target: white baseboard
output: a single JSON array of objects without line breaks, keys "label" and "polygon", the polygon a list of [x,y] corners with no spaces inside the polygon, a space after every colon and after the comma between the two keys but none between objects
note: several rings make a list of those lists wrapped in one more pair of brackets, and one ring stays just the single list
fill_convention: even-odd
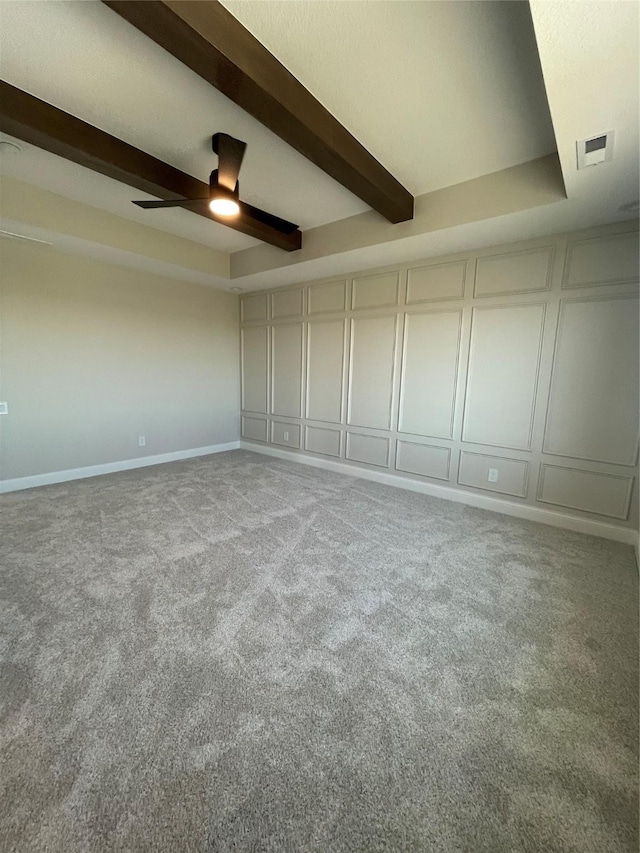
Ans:
[{"label": "white baseboard", "polygon": [[240,445],[239,440],[227,443],[171,452],[98,465],[66,470],[19,478],[0,481],[0,493],[5,493],[96,476],[171,462],[238,449]]},{"label": "white baseboard", "polygon": [[431,483],[414,480],[398,475],[364,468],[354,465],[318,457],[312,457],[303,453],[281,449],[244,440],[240,440],[241,449],[296,462],[350,476],[368,480],[433,496],[439,498],[544,524],[617,541],[634,546],[638,555],[639,543],[638,531],[605,522],[570,515],[503,499]]},{"label": "white baseboard", "polygon": [[364,479],[433,496],[439,498],[528,520],[621,542],[634,546],[637,561],[640,566],[640,533],[630,528],[624,528],[605,522],[574,516],[537,507],[421,481],[414,480],[398,475],[364,468],[354,465],[242,440],[103,464],[0,481],[0,494],[155,465],[228,451],[240,448],[273,457],[289,460],[353,477]]}]

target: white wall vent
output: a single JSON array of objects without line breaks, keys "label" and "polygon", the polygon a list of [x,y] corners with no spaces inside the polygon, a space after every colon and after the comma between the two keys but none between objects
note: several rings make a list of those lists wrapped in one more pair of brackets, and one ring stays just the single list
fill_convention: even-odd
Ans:
[{"label": "white wall vent", "polygon": [[613,156],[614,138],[614,131],[610,131],[587,139],[581,140],[576,142],[577,154],[577,168],[582,169],[590,166],[594,166],[612,160]]}]

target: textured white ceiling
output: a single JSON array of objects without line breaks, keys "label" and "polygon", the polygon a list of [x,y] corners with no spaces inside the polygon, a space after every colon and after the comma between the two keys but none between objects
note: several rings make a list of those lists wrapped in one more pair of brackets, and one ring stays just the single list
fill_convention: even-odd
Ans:
[{"label": "textured white ceiling", "polygon": [[[218,160],[211,150],[211,134],[222,130],[249,143],[240,178],[241,194],[244,200],[308,228],[366,210],[364,204],[173,57],[100,2],[30,2],[0,2],[0,72],[3,79],[99,127],[205,181]],[[161,229],[172,231],[176,211],[146,212],[147,219]],[[101,206],[96,189],[103,181],[99,178],[86,178],[88,195],[81,200]],[[42,159],[38,181],[60,184],[59,175],[48,175]],[[78,198],[84,191],[80,171],[68,190]],[[253,245],[255,241],[240,236],[238,248]],[[182,219],[198,221],[199,217],[178,211]],[[129,204],[121,204],[121,215],[130,217]],[[131,190],[128,198],[150,197]],[[111,204],[116,198],[106,189]]]},{"label": "textured white ceiling", "polygon": [[401,0],[345,2],[340,0],[221,0],[228,9],[416,196],[531,160],[556,150],[528,3],[467,0],[420,2]]},{"label": "textured white ceiling", "polygon": [[[526,4],[485,2],[265,2],[228,5],[267,45],[410,190],[417,194],[526,161],[553,150],[554,144]],[[217,162],[210,149],[210,134],[222,130],[249,142],[241,177],[241,192],[244,199],[309,228],[367,210],[364,204],[100,2],[25,1],[0,3],[0,72],[6,80],[204,180]],[[147,224],[230,252],[249,247],[256,241],[181,210],[139,212],[129,199],[150,197],[44,153],[33,152],[6,167],[13,176]]]}]

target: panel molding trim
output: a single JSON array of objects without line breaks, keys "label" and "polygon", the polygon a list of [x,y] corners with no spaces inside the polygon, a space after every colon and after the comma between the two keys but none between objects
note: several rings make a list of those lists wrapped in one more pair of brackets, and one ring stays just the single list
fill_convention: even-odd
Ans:
[{"label": "panel molding trim", "polygon": [[[462,343],[463,308],[439,308],[435,307],[431,309],[424,309],[414,312],[406,312],[404,316],[403,335],[400,369],[400,387],[398,411],[398,426],[397,431],[402,434],[428,438],[452,440],[454,436],[454,424],[459,395],[459,381],[460,359]],[[458,323],[455,361],[453,367],[453,380],[451,392],[451,406],[448,435],[432,432],[416,432],[405,427],[405,407],[407,376],[407,368],[409,341],[410,319],[415,318],[445,314],[458,315]]]},{"label": "panel molding trim", "polygon": [[[352,278],[351,299],[351,310],[355,311],[394,307],[398,306],[400,301],[400,282],[401,270],[394,270],[392,271],[356,277]],[[375,301],[363,304],[358,304],[358,285],[361,284],[363,294],[366,294],[367,288],[377,285],[382,285],[383,290],[387,284],[390,294],[388,298],[383,296],[381,301]]]},{"label": "panel molding trim", "polygon": [[[619,519],[624,521],[628,519],[635,477],[580,469],[541,463],[536,496],[537,501],[569,509],[573,509],[584,512],[588,512],[606,517]],[[576,474],[584,480],[590,477],[597,479],[619,480],[626,484],[627,488],[623,500],[623,508],[621,512],[605,512],[588,507],[584,501],[582,507],[577,503],[564,502],[543,497],[545,486],[545,476],[549,471],[562,472],[569,475]]]},{"label": "panel molding trim", "polygon": [[[464,298],[469,262],[466,260],[451,261],[443,263],[429,264],[418,267],[412,267],[407,270],[407,282],[406,305],[418,305],[435,302],[456,300]],[[450,293],[445,293],[441,290],[439,295],[431,295],[420,298],[412,298],[412,292],[413,287],[419,288],[419,273],[427,276],[431,272],[436,274],[440,272],[454,272],[457,268],[461,268],[461,273],[457,289]]]},{"label": "panel molding trim", "polygon": [[[268,421],[266,417],[257,417],[247,416],[243,414],[241,417],[241,437],[251,440],[268,442]],[[251,434],[253,429],[254,434]]]},{"label": "panel molding trim", "polygon": [[[475,298],[483,298],[506,295],[514,295],[547,291],[551,290],[555,255],[555,245],[548,245],[481,256],[476,259],[474,277],[474,289],[473,294]],[[544,283],[540,286],[524,288],[512,288],[504,287],[500,289],[488,290],[481,292],[479,288],[480,274],[483,262],[493,262],[498,264],[502,261],[509,261],[514,259],[532,257],[536,255],[546,255],[546,267],[544,279]]]},{"label": "panel molding trim", "polygon": [[301,445],[301,424],[275,419],[270,422],[271,431],[270,436],[270,443],[300,449]]},{"label": "panel molding trim", "polygon": [[[358,270],[253,292],[262,302],[249,303],[245,315],[244,330],[264,326],[279,339],[279,363],[274,369],[269,345],[269,401],[275,372],[284,421],[296,414],[302,424],[300,453],[403,478],[448,487],[457,491],[630,529],[637,524],[638,487],[636,302],[608,300],[637,298],[638,282],[630,276],[637,267],[630,254],[639,236],[632,220],[582,230]],[[263,336],[251,330],[248,386],[251,405],[262,407],[264,375]],[[284,320],[271,317],[272,292],[281,314],[294,298],[283,294],[303,288],[303,316]],[[629,479],[595,479],[577,470],[635,476],[628,518],[624,518]],[[577,469],[567,485],[568,474],[547,468],[546,485],[537,501],[538,475],[542,464]],[[302,357],[291,333],[278,330],[299,322],[304,324]],[[298,358],[302,366],[302,414],[292,400],[298,389]],[[566,257],[570,246],[574,246],[570,280],[566,280]],[[499,483],[488,483],[488,466],[499,469]],[[361,436],[352,439],[346,460],[347,432]],[[597,279],[600,287],[581,286],[589,279]],[[386,466],[385,440],[389,439],[389,462]],[[269,301],[265,320],[264,293]]]},{"label": "panel molding trim", "polygon": [[[605,303],[629,300],[638,303],[638,294],[617,294],[613,293],[602,295],[587,295],[579,297],[561,299],[553,349],[552,370],[548,388],[542,438],[542,451],[545,455],[560,457],[572,460],[631,467],[636,466],[638,455],[638,441],[636,436],[630,455],[625,460],[582,455],[565,451],[559,448],[553,449],[550,444],[550,434],[554,426],[555,421],[554,408],[556,403],[555,398],[559,383],[559,365],[558,360],[562,345],[562,337],[565,330],[566,312],[573,306],[584,304]],[[637,307],[633,313],[637,317]]]},{"label": "panel molding trim", "polygon": [[[304,292],[303,288],[291,288],[270,293],[271,313],[271,319],[274,320],[299,318],[303,316],[304,312]],[[285,304],[279,308],[279,303]]]},{"label": "panel molding trim", "polygon": [[[374,429],[391,430],[393,419],[394,393],[396,374],[396,352],[398,340],[398,327],[399,314],[383,314],[375,317],[350,317],[349,334],[347,403],[346,421],[348,426]],[[353,372],[354,366],[353,362],[355,341],[355,331],[357,323],[375,322],[388,319],[393,320],[393,335],[389,360],[390,368],[387,416],[384,424],[360,423],[354,420],[352,415],[353,389],[354,381]]]},{"label": "panel molding trim", "polygon": [[[346,318],[325,318],[327,319],[309,320],[306,324],[306,348],[304,402],[303,410],[305,419],[330,424],[342,424],[344,419],[345,405],[345,379],[347,355],[347,337],[348,327]],[[321,418],[311,414],[312,377],[311,373],[313,368],[312,357],[312,327],[333,324],[342,324],[342,349],[340,355],[339,409],[338,418],[334,419]]]},{"label": "panel molding trim", "polygon": [[513,517],[603,538],[635,546],[638,540],[638,532],[633,529],[585,517],[569,515],[537,506],[511,501],[501,498],[454,488],[421,480],[414,480],[383,471],[364,468],[347,462],[308,456],[303,453],[258,445],[245,441],[240,441],[240,448],[264,455],[284,459],[350,476],[416,492]]},{"label": "panel molding trim", "polygon": [[[307,286],[307,312],[308,316],[341,313],[346,313],[348,306],[348,301],[347,280],[331,281],[321,282]],[[337,291],[339,302],[340,303],[338,307],[315,309],[313,303],[314,292],[317,296],[317,294],[324,292],[325,296],[329,290]]]},{"label": "panel molding trim", "polygon": [[[245,327],[240,330],[240,375],[241,397],[241,407],[243,411],[253,412],[257,414],[267,414],[269,406],[270,392],[270,327],[263,325]],[[257,336],[260,332],[264,332],[264,349],[263,353],[264,361],[260,366],[261,370],[264,374],[264,386],[260,393],[264,395],[264,408],[256,408],[247,404],[249,379],[249,372],[246,367],[249,361],[245,346],[248,337]]]},{"label": "panel molding trim", "polygon": [[[390,438],[381,436],[367,435],[350,431],[346,432],[346,446],[345,457],[352,461],[374,465],[378,467],[388,468],[390,460]],[[361,445],[360,449],[354,451],[352,445],[357,444],[358,440]],[[370,459],[365,458],[368,446],[370,453]]]},{"label": "panel molding trim", "polygon": [[[461,440],[466,443],[489,446],[509,450],[528,451],[532,450],[534,428],[536,415],[536,403],[539,389],[543,347],[547,314],[547,302],[523,302],[508,304],[473,306],[468,351],[466,379],[462,417],[462,427]],[[479,438],[469,437],[469,401],[473,378],[475,331],[477,327],[476,317],[492,311],[513,310],[526,310],[537,307],[541,308],[536,356],[536,366],[531,391],[530,415],[526,443],[522,445],[505,443],[495,440],[490,441]]]},{"label": "panel molding trim", "polygon": [[267,294],[255,294],[253,295],[243,296],[240,300],[240,312],[241,322],[268,321],[268,306],[269,302]]},{"label": "panel molding trim", "polygon": [[[270,351],[270,414],[281,417],[302,418],[304,401],[305,357],[305,323],[301,320],[297,322],[289,322],[276,325],[270,327],[270,340],[271,344]],[[295,395],[296,411],[283,411],[278,397],[282,392],[282,385],[286,391],[292,377],[287,377],[288,382],[281,382],[276,375],[279,358],[277,350],[278,344],[278,337],[281,337],[289,331],[295,331],[300,334],[295,339],[295,345],[299,351],[297,359],[298,373],[297,381],[298,385]],[[292,365],[296,363],[296,359],[285,359],[285,364]]]},{"label": "panel molding trim", "polygon": [[[567,246],[562,284],[562,289],[575,289],[585,287],[610,286],[618,284],[624,284],[637,282],[639,278],[638,263],[638,233],[636,229],[632,231],[623,231],[617,234],[591,237],[586,239],[570,241]],[[631,243],[630,252],[631,263],[636,265],[635,269],[629,274],[606,279],[588,279],[574,283],[570,282],[572,264],[574,261],[575,253],[584,247],[588,247],[599,244],[600,246],[623,241]]]},{"label": "panel molding trim", "polygon": [[[526,498],[528,491],[530,468],[530,462],[525,460],[502,457],[462,450],[460,454],[457,483],[463,486],[495,492],[513,497]],[[510,465],[512,473],[520,468],[522,472],[520,490],[508,490],[504,486],[500,487],[500,480],[495,485],[487,480],[478,480],[474,483],[470,475],[465,482],[463,478],[463,466],[468,461],[472,466],[475,460],[488,460],[479,464],[482,466],[486,465],[487,471],[491,466],[491,462],[499,470],[500,466],[506,467]]]},{"label": "panel molding trim", "polygon": [[[306,452],[316,453],[322,455],[332,456],[339,458],[342,453],[342,431],[338,429],[319,427],[307,424],[304,431],[304,448]],[[333,453],[326,449],[322,450],[311,447],[311,433],[327,433],[337,437],[337,446]]]},{"label": "panel molding trim", "polygon": [[[451,477],[451,468],[452,448],[422,443],[407,441],[400,438],[396,441],[395,470],[423,477],[446,481],[450,481]],[[428,451],[438,451],[446,454],[445,472],[441,475],[411,469],[405,462],[404,467],[400,464],[401,451],[406,447],[419,448],[423,448]],[[417,464],[414,468],[418,468]]]}]

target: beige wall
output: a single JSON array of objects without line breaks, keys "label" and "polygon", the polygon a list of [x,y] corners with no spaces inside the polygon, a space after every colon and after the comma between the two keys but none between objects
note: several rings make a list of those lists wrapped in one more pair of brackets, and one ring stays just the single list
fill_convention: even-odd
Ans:
[{"label": "beige wall", "polygon": [[[233,294],[57,252],[54,248],[5,239],[0,243],[2,322],[0,400],[9,402],[9,415],[0,416],[0,476],[4,480],[237,441],[239,428],[238,299]],[[138,447],[138,436],[146,437],[146,446]]]},{"label": "beige wall", "polygon": [[[562,235],[398,266],[242,298],[243,439],[416,479],[624,526],[637,525],[638,355],[638,236],[636,223],[621,223],[574,234]],[[497,482],[489,481],[490,468],[497,470]]]}]

